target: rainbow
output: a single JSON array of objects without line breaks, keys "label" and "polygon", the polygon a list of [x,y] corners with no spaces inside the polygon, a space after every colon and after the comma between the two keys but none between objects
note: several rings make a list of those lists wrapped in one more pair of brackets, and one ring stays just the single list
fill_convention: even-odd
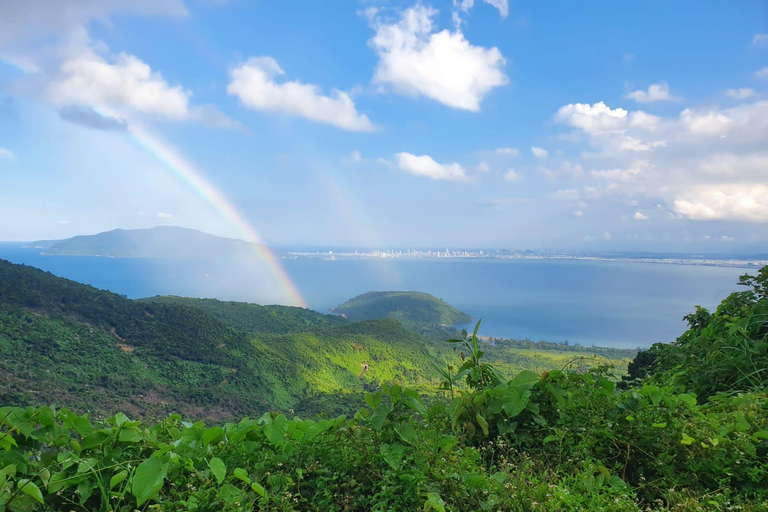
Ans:
[{"label": "rainbow", "polygon": [[245,241],[251,242],[256,255],[265,262],[290,300],[291,304],[301,307],[307,307],[304,299],[296,286],[286,272],[275,255],[262,241],[256,230],[252,227],[238,210],[216,186],[212,184],[196,166],[181,155],[171,146],[158,137],[135,125],[131,125],[128,131],[133,140],[154,156],[167,168],[180,178],[202,198],[221,214],[223,218],[237,230]]}]

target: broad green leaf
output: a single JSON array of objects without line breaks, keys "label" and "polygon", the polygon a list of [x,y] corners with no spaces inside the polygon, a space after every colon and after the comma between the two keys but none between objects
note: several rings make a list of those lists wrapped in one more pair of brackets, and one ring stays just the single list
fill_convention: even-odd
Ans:
[{"label": "broad green leaf", "polygon": [[132,479],[132,493],[137,501],[137,505],[140,506],[155,495],[162,488],[167,471],[167,467],[160,458],[154,457],[144,461],[137,467]]},{"label": "broad green leaf", "polygon": [[264,498],[267,498],[267,493],[265,488],[257,482],[252,482],[251,485],[251,489],[258,494]]},{"label": "broad green leaf", "polygon": [[446,512],[445,503],[439,494],[435,492],[429,492],[427,495],[427,499],[422,510],[426,511]]},{"label": "broad green leaf", "polygon": [[81,445],[81,449],[86,450],[91,449],[101,445],[104,441],[110,437],[108,432],[101,430],[92,433],[87,436],[82,440]]},{"label": "broad green leaf", "polygon": [[371,409],[375,409],[381,402],[381,396],[382,398],[381,392],[377,392],[373,393],[369,392],[365,392],[365,402]]},{"label": "broad green leaf", "polygon": [[288,429],[288,419],[282,414],[280,414],[269,423],[265,424],[263,428],[265,434],[272,445],[276,447],[281,447],[284,443],[284,438]]},{"label": "broad green leaf", "polygon": [[203,434],[202,438],[204,446],[208,446],[214,441],[218,440],[222,436],[224,432],[223,428],[219,427],[212,427],[206,429]]},{"label": "broad green leaf", "polygon": [[20,479],[17,483],[17,488],[23,493],[33,498],[41,504],[45,503],[44,502],[43,496],[39,487],[28,479]]},{"label": "broad green leaf", "polygon": [[756,431],[752,436],[753,441],[758,441],[758,439],[768,439],[768,431]]},{"label": "broad green leaf", "polygon": [[550,435],[546,437],[542,440],[543,445],[544,444],[546,444],[557,441],[560,439],[557,436],[553,435]]},{"label": "broad green leaf", "polygon": [[220,458],[214,457],[208,462],[209,468],[220,485],[224,480],[226,475],[226,467],[224,463]]},{"label": "broad green leaf", "polygon": [[136,429],[129,429],[123,428],[120,432],[117,439],[121,442],[130,443],[137,443],[142,440],[142,436],[140,432]]},{"label": "broad green leaf", "polygon": [[110,480],[109,487],[110,490],[114,489],[118,485],[126,479],[128,475],[128,470],[122,470],[112,476]]},{"label": "broad green leaf", "polygon": [[404,453],[404,447],[399,443],[395,443],[391,445],[385,443],[380,444],[380,452],[383,458],[392,469],[399,470],[401,466]]},{"label": "broad green leaf", "polygon": [[690,407],[694,407],[697,403],[696,396],[692,394],[680,394],[677,398],[684,403]]},{"label": "broad green leaf", "polygon": [[652,427],[655,428],[664,428],[668,425],[667,424],[666,422],[659,422],[661,423],[656,423],[652,424]]},{"label": "broad green leaf", "polygon": [[418,439],[418,435],[414,428],[408,423],[405,423],[395,427],[395,430],[403,441],[409,444],[414,445]]},{"label": "broad green leaf", "polygon": [[687,433],[682,433],[682,435],[681,444],[686,445],[691,445],[695,440],[694,438],[686,434]]},{"label": "broad green leaf", "polygon": [[250,485],[251,481],[251,480],[246,470],[238,467],[233,472],[233,476],[238,479]]},{"label": "broad green leaf", "polygon": [[625,489],[629,486],[618,476],[615,475],[610,477],[608,481],[611,486],[616,489]]},{"label": "broad green leaf", "polygon": [[614,390],[615,392],[615,387],[616,383],[613,381],[606,379],[599,379],[598,384],[603,391],[609,394],[613,394]]},{"label": "broad green leaf", "polygon": [[371,425],[376,431],[381,431],[382,428],[387,417],[392,411],[392,407],[385,403],[380,403],[376,408],[373,414],[370,419]]}]

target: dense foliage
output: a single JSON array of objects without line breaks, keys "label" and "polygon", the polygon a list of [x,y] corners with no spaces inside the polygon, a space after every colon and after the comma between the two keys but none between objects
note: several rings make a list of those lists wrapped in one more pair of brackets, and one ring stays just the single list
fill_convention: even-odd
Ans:
[{"label": "dense foliage", "polygon": [[[610,367],[594,367],[586,371],[554,370],[537,373],[525,370],[509,380],[485,359],[484,346],[475,333],[448,340],[456,349],[456,362],[441,369],[443,399],[427,400],[412,390],[389,384],[365,395],[365,404],[350,418],[304,420],[273,412],[216,427],[185,421],[177,414],[146,427],[121,413],[99,422],[63,409],[0,407],[0,510],[245,510],[306,511],[465,510],[703,511],[722,510],[762,511],[768,509],[768,399],[763,372],[750,369],[765,358],[765,275],[765,268],[757,278],[743,280],[753,289],[730,296],[710,318],[700,310],[690,318],[691,328],[672,345],[653,348],[654,362],[644,379],[630,383],[620,392]],[[719,379],[720,372],[695,361],[690,367],[677,363],[678,351],[690,358],[703,335],[719,354],[717,364],[730,365],[734,379]],[[750,351],[729,349],[735,332],[751,340]],[[714,384],[705,385],[699,374],[709,371]],[[720,320],[727,326],[709,329]]]},{"label": "dense foliage", "polygon": [[[442,366],[452,354],[441,341],[409,331],[392,318],[352,323],[343,318],[297,308],[169,297],[134,301],[31,268],[0,261],[0,404],[20,406],[54,404],[99,418],[121,411],[135,417],[159,418],[178,411],[188,418],[216,421],[278,409],[306,414],[322,412],[329,415],[354,412],[362,402],[362,392],[388,382],[408,382],[421,392],[433,394],[439,378],[436,366]],[[528,368],[540,371],[565,364],[574,354],[508,349],[494,359],[507,372]],[[588,360],[589,365],[603,364],[604,359]]]},{"label": "dense foliage", "polygon": [[335,308],[334,312],[344,315],[351,320],[355,321],[390,317],[396,319],[406,326],[415,328],[427,326],[448,325],[459,325],[471,322],[472,318],[468,315],[454,308],[444,301],[426,293],[418,292],[390,291],[392,292],[369,292],[356,297]]}]

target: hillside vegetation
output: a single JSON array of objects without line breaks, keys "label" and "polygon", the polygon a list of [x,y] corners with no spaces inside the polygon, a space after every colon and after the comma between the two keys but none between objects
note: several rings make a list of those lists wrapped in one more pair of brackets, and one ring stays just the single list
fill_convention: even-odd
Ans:
[{"label": "hillside vegetation", "polygon": [[[433,394],[440,375],[436,369],[453,355],[443,343],[408,330],[395,320],[387,318],[353,323],[346,319],[299,308],[171,297],[161,297],[137,301],[58,277],[31,267],[16,265],[0,260],[0,403],[19,406],[53,404],[104,418],[119,410],[136,417],[159,418],[176,411],[190,418],[218,421],[242,415],[256,415],[271,410],[293,410],[303,414],[353,412],[361,402],[363,391],[387,383],[409,383],[421,392]],[[509,350],[497,358],[504,371],[538,370],[566,364],[574,355],[551,352]],[[602,358],[589,358],[584,364],[592,366],[606,362]]]},{"label": "hillside vegetation", "polygon": [[473,320],[470,316],[456,309],[444,301],[426,293],[398,291],[370,292],[358,296],[340,305],[334,309],[335,313],[342,314],[352,321],[383,318],[394,318],[406,326],[420,328],[441,325],[448,326],[466,324]]},{"label": "hillside vegetation", "polygon": [[768,503],[768,266],[756,277],[743,277],[748,290],[730,295],[713,314],[701,309],[687,317],[691,327],[672,344],[659,344],[639,355],[621,391],[605,366],[578,372],[568,370],[522,371],[510,379],[486,361],[477,332],[447,341],[458,349],[455,360],[440,370],[443,397],[430,402],[411,389],[391,384],[364,395],[366,401],[352,417],[306,420],[274,412],[219,426],[188,422],[176,415],[147,426],[120,413],[100,423],[66,410],[44,408],[0,408],[0,506],[13,510],[156,510],[383,511],[393,510],[458,511],[765,511]]}]

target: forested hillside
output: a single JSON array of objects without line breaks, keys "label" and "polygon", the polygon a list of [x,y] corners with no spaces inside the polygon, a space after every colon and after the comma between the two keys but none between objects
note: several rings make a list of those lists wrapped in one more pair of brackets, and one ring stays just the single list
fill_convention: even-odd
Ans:
[{"label": "forested hillside", "polygon": [[[44,408],[0,408],[0,507],[16,510],[197,510],[344,511],[348,510],[505,511],[765,511],[768,505],[768,266],[756,277],[742,277],[747,290],[730,295],[713,314],[700,308],[687,317],[690,328],[671,344],[658,344],[638,356],[619,390],[609,367],[520,372],[511,379],[485,360],[482,343],[476,333],[446,340],[457,349],[452,362],[440,368],[442,397],[430,401],[408,387],[386,385],[364,395],[365,402],[353,416],[308,420],[272,412],[220,426],[189,422],[177,415],[147,426],[120,413],[100,423],[66,410]],[[367,330],[364,323],[336,328],[340,337]],[[387,320],[375,328],[400,336],[398,323]]]},{"label": "forested hillside", "polygon": [[[441,341],[414,333],[390,318],[353,323],[346,319],[299,308],[167,297],[135,301],[52,275],[34,268],[0,261],[0,403],[11,405],[62,405],[99,417],[122,411],[138,417],[157,418],[173,412],[214,421],[272,410],[293,410],[304,414],[349,412],[358,408],[363,391],[387,383],[409,383],[422,392],[433,394],[439,377],[438,368],[453,354]],[[542,369],[566,363],[573,355],[564,356],[558,352],[508,351],[496,359],[505,370]],[[585,365],[602,364],[603,359],[589,359]]]},{"label": "forested hillside", "polygon": [[468,315],[459,311],[444,301],[426,293],[418,292],[392,291],[388,292],[370,292],[357,296],[333,309],[335,313],[342,314],[353,321],[382,318],[395,318],[404,325],[415,328],[431,327],[441,325],[451,326],[469,323],[473,319]]}]

